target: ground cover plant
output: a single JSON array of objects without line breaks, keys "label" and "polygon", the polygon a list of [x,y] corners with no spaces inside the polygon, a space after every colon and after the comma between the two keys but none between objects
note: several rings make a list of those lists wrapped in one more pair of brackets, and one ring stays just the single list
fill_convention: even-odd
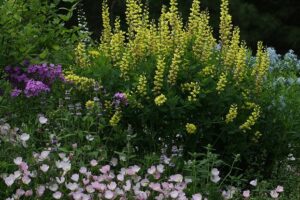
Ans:
[{"label": "ground cover plant", "polygon": [[[67,58],[48,52],[48,57],[21,55],[26,61],[16,59],[3,68],[0,84],[0,145],[1,198],[6,199],[191,199],[299,199],[300,189],[299,165],[300,123],[300,62],[292,50],[283,56],[277,54],[274,49],[265,47],[262,42],[258,42],[256,51],[247,48],[246,42],[240,40],[239,27],[233,27],[227,0],[221,0],[219,38],[215,38],[209,22],[209,13],[200,7],[200,1],[194,0],[188,21],[184,25],[175,0],[171,0],[169,7],[163,7],[158,21],[150,20],[148,7],[135,0],[126,0],[126,29],[121,28],[120,18],[111,19],[106,0],[102,5],[103,31],[99,43],[90,39],[83,14],[79,12],[80,26],[71,30],[78,33],[76,39],[62,39],[66,47]],[[4,1],[2,8],[11,5],[12,1]],[[64,37],[69,38],[71,33],[65,32]],[[73,47],[74,53],[68,50]]]}]

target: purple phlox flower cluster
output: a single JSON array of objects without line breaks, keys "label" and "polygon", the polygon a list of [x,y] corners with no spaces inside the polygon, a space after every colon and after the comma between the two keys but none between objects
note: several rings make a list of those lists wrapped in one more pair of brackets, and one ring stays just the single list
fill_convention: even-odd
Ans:
[{"label": "purple phlox flower cluster", "polygon": [[117,94],[116,92],[113,98],[114,100],[113,99],[113,104],[117,107],[121,106],[119,105],[123,105],[127,106],[128,104],[128,100],[126,94],[121,92],[117,92]]},{"label": "purple phlox flower cluster", "polygon": [[42,82],[40,81],[29,80],[26,85],[25,90],[24,88],[24,93],[26,96],[27,97],[37,96],[42,93],[45,92],[50,92],[50,90],[49,86],[48,86]]},{"label": "purple phlox flower cluster", "polygon": [[19,96],[22,92],[28,97],[39,96],[41,93],[50,92],[51,87],[56,80],[65,81],[61,65],[47,64],[43,64],[29,65],[28,60],[25,66],[27,66],[27,70],[24,70],[19,67],[14,67],[8,66],[4,69],[7,75],[7,79],[11,84],[14,89],[11,92],[11,97],[15,97]]},{"label": "purple phlox flower cluster", "polygon": [[55,80],[59,79],[60,80],[65,81],[63,74],[61,65],[54,66],[56,65],[52,64],[48,64],[50,65],[44,64],[40,64],[42,65],[31,65],[27,68],[27,72],[29,76],[31,76],[36,79],[41,81],[48,85],[52,85],[53,84]]}]

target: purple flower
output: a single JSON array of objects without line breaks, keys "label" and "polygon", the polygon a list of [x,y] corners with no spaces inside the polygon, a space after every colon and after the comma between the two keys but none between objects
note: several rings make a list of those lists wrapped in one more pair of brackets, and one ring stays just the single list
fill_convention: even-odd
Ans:
[{"label": "purple flower", "polygon": [[22,92],[22,90],[16,88],[12,90],[11,93],[11,97],[15,97],[19,96]]},{"label": "purple flower", "polygon": [[117,92],[116,94],[115,92],[113,104],[117,107],[121,105],[121,104],[127,106],[128,104],[128,102],[126,94],[121,92]]},{"label": "purple flower", "polygon": [[27,97],[37,96],[42,93],[47,92],[51,91],[50,90],[50,89],[47,85],[40,81],[30,80],[29,80],[26,85],[25,90],[24,88],[24,93],[26,96]]}]

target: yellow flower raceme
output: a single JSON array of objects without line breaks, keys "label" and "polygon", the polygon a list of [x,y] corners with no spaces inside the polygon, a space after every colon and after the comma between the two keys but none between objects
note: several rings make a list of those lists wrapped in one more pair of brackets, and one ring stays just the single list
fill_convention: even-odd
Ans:
[{"label": "yellow flower raceme", "polygon": [[128,34],[130,39],[134,38],[134,33],[141,25],[142,27],[142,19],[143,15],[142,11],[143,11],[139,1],[133,0],[126,0],[126,19],[128,26]]},{"label": "yellow flower raceme", "polygon": [[255,84],[256,84],[257,91],[261,91],[259,90],[261,89],[263,80],[268,70],[270,63],[270,58],[267,51],[265,50],[264,50],[262,42],[258,42],[258,45],[256,57],[256,62],[252,72],[252,76],[254,76],[256,80]]},{"label": "yellow flower raceme", "polygon": [[109,44],[111,40],[112,36],[112,29],[110,23],[110,18],[109,9],[107,4],[107,0],[104,0],[102,6],[102,20],[103,28],[101,38],[101,42],[100,49],[106,53],[108,55],[109,48]]},{"label": "yellow flower raceme", "polygon": [[76,62],[79,67],[88,67],[90,66],[90,62],[88,56],[86,52],[85,45],[83,42],[79,42],[76,48],[75,49]]},{"label": "yellow flower raceme", "polygon": [[181,63],[181,57],[183,53],[184,52],[180,49],[178,47],[175,51],[170,68],[168,76],[168,83],[173,86],[174,85],[176,84],[176,80],[178,75],[179,70],[179,66]]},{"label": "yellow flower raceme", "polygon": [[163,86],[164,77],[165,65],[166,65],[164,59],[165,58],[159,55],[158,58],[157,63],[157,67],[155,73],[154,81],[154,85],[153,92],[154,92],[156,96],[157,95],[161,93],[161,90]]},{"label": "yellow flower raceme", "polygon": [[232,26],[232,18],[230,14],[229,13],[229,0],[222,0],[221,7],[220,25],[219,30],[220,28],[220,37],[222,44],[222,49],[226,49],[230,43],[231,34]]},{"label": "yellow flower raceme", "polygon": [[125,43],[124,45],[125,39],[125,32],[121,30],[120,19],[118,18],[116,18],[114,28],[114,32],[111,39],[110,44],[110,53],[111,58],[114,62],[118,62],[121,60],[124,48],[125,48]]},{"label": "yellow flower raceme", "polygon": [[147,94],[147,79],[145,75],[140,75],[138,81],[137,89],[137,93],[142,96],[146,96]]},{"label": "yellow flower raceme", "polygon": [[90,56],[93,56],[91,57],[96,58],[100,56],[100,52],[98,51],[92,50],[88,52]]},{"label": "yellow flower raceme", "polygon": [[251,130],[251,127],[255,125],[255,124],[259,118],[261,113],[261,107],[259,105],[255,105],[254,109],[253,110],[253,111],[244,124],[243,124],[238,128],[244,132],[248,131],[246,130]]},{"label": "yellow flower raceme", "polygon": [[216,90],[217,90],[219,94],[224,91],[224,90],[226,86],[228,81],[227,80],[227,74],[223,72],[220,76],[219,80],[217,84]]},{"label": "yellow flower raceme", "polygon": [[186,125],[186,129],[187,133],[192,134],[194,134],[197,130],[197,129],[196,125],[195,125],[191,123],[187,123]]},{"label": "yellow flower raceme", "polygon": [[199,27],[198,26],[200,15],[200,1],[198,0],[193,0],[192,6],[190,10],[190,14],[188,22],[188,27],[191,34],[193,34],[193,33],[197,31],[195,30]]},{"label": "yellow flower raceme", "polygon": [[229,67],[233,67],[236,61],[236,57],[239,51],[240,36],[240,32],[239,28],[236,27],[233,32],[233,36],[232,37],[230,46],[229,46],[227,51],[225,53],[224,64],[229,68],[227,69],[232,69]]},{"label": "yellow flower raceme", "polygon": [[199,73],[201,76],[208,77],[206,76],[214,77],[216,72],[216,67],[213,65],[209,65],[207,66],[200,71]]},{"label": "yellow flower raceme", "polygon": [[199,83],[197,82],[192,82],[190,83],[186,83],[182,85],[182,90],[184,91],[188,91],[189,93],[188,97],[188,101],[193,102],[191,101],[195,101],[199,100],[197,98],[200,93],[201,88],[200,87]]},{"label": "yellow flower raceme", "polygon": [[86,78],[88,77],[83,77],[70,73],[71,74],[67,74],[65,77],[66,80],[74,84],[78,87],[79,90],[83,90],[84,91],[90,89],[95,85],[96,81],[94,79]]},{"label": "yellow flower raceme", "polygon": [[129,52],[124,52],[123,57],[122,55],[122,60],[120,62],[120,67],[119,65],[121,73],[120,76],[122,78],[126,81],[130,80],[129,79],[129,75],[128,75],[130,67],[130,57],[131,59]]},{"label": "yellow flower raceme", "polygon": [[226,116],[225,122],[228,123],[233,122],[233,121],[237,116],[238,112],[238,108],[236,104],[235,104],[231,105],[231,106],[227,115]]},{"label": "yellow flower raceme", "polygon": [[247,66],[246,62],[247,50],[245,46],[243,44],[239,49],[239,50],[236,57],[236,66],[234,70],[234,78],[236,82],[236,84],[241,83],[244,78]]},{"label": "yellow flower raceme", "polygon": [[167,99],[164,94],[160,94],[162,95],[157,96],[154,101],[157,106],[162,106],[167,100]]},{"label": "yellow flower raceme", "polygon": [[109,121],[109,124],[113,127],[117,126],[121,119],[122,114],[121,111],[116,111]]},{"label": "yellow flower raceme", "polygon": [[91,109],[94,108],[95,104],[95,102],[91,100],[88,100],[85,104],[85,105],[87,109]]},{"label": "yellow flower raceme", "polygon": [[258,143],[260,138],[262,137],[262,133],[260,131],[256,131],[253,138],[252,137],[252,141],[255,143]]}]

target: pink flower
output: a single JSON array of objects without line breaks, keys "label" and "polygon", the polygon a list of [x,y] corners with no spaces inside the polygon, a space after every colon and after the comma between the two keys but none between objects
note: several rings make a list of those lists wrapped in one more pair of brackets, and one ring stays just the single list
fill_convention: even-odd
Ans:
[{"label": "pink flower", "polygon": [[250,197],[250,190],[247,190],[243,191],[243,197],[248,198]]},{"label": "pink flower", "polygon": [[179,183],[183,181],[183,176],[181,174],[178,174],[170,176],[169,181],[174,182],[175,182]]},{"label": "pink flower", "polygon": [[270,196],[275,199],[277,199],[279,197],[279,193],[276,192],[276,190],[272,190],[270,193]]},{"label": "pink flower", "polygon": [[171,192],[170,191],[170,195],[172,199],[176,199],[178,197],[179,193],[179,192],[175,190]]},{"label": "pink flower", "polygon": [[16,194],[18,197],[22,197],[25,193],[26,192],[22,189],[17,189],[16,192]]},{"label": "pink flower", "polygon": [[147,171],[148,174],[153,175],[156,171],[156,167],[155,166],[151,166]]},{"label": "pink flower", "polygon": [[22,162],[22,157],[18,157],[14,159],[14,163],[19,166]]},{"label": "pink flower", "polygon": [[104,197],[107,199],[112,199],[114,197],[114,193],[112,191],[108,190],[106,191],[105,192]]},{"label": "pink flower", "polygon": [[9,177],[4,178],[5,183],[9,188],[12,184],[13,186],[13,184],[15,180],[15,176],[12,174],[8,176]]},{"label": "pink flower", "polygon": [[279,193],[284,192],[284,190],[283,186],[278,185],[275,190],[275,191]]},{"label": "pink flower", "polygon": [[162,190],[161,187],[160,183],[150,183],[149,186],[149,188],[153,189],[152,190],[160,192]]},{"label": "pink flower", "polygon": [[110,171],[110,165],[106,165],[104,166],[100,169],[100,171],[101,173],[106,174]]},{"label": "pink flower", "polygon": [[54,199],[61,199],[62,195],[62,193],[58,191],[54,193],[52,194],[54,195],[52,195]]},{"label": "pink flower", "polygon": [[79,178],[79,174],[74,174],[71,176],[71,180],[76,181],[74,182],[78,182]]},{"label": "pink flower", "polygon": [[33,191],[31,190],[27,190],[24,195],[27,197],[32,196],[33,195]]},{"label": "pink flower", "polygon": [[118,185],[114,182],[111,182],[111,183],[107,185],[107,188],[110,190],[115,190],[117,186]]},{"label": "pink flower", "polygon": [[38,197],[40,197],[44,194],[45,190],[45,186],[41,185],[37,187],[36,192]]},{"label": "pink flower", "polygon": [[29,176],[23,176],[22,178],[22,182],[27,185],[31,182],[31,178],[30,180]]},{"label": "pink flower", "polygon": [[202,200],[202,195],[198,193],[199,194],[196,194],[192,195],[192,200]]},{"label": "pink flower", "polygon": [[87,168],[85,167],[81,167],[79,171],[82,175],[83,174],[87,173]]},{"label": "pink flower", "polygon": [[49,166],[45,164],[44,163],[41,167],[40,165],[40,169],[44,172],[47,172],[49,168]]},{"label": "pink flower", "polygon": [[90,161],[91,166],[93,166],[93,167],[97,165],[99,163],[97,161],[93,159],[93,160]]}]

